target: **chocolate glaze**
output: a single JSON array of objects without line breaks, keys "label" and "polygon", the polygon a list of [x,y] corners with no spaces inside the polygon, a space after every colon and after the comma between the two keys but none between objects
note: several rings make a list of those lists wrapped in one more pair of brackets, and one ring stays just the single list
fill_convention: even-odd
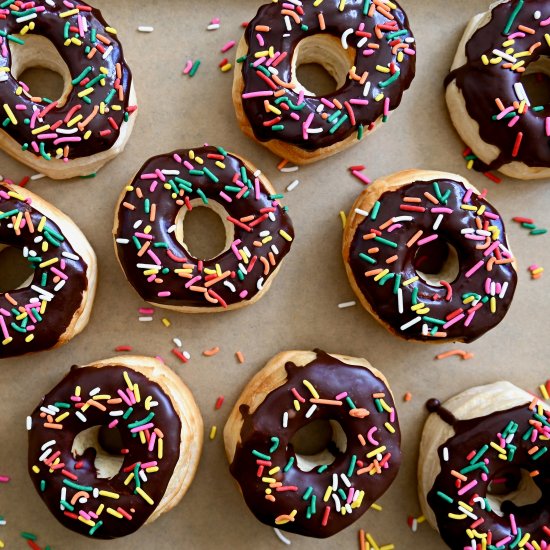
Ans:
[{"label": "chocolate glaze", "polygon": [[[433,340],[433,336],[422,334],[422,325],[427,321],[430,332],[436,325],[439,331],[447,333],[438,340],[460,340],[470,342],[476,339],[495,326],[503,319],[510,306],[517,281],[517,274],[511,264],[494,265],[490,273],[483,266],[467,279],[466,274],[478,261],[487,262],[492,255],[486,257],[483,250],[476,249],[476,245],[485,245],[484,241],[466,239],[461,233],[462,229],[475,228],[476,212],[461,209],[466,191],[464,184],[449,180],[437,180],[442,196],[451,191],[446,203],[434,204],[425,197],[425,191],[435,196],[434,182],[413,182],[394,191],[386,191],[379,198],[380,208],[375,220],[368,216],[358,225],[350,247],[349,262],[356,284],[381,320],[404,338],[423,341]],[[446,300],[446,287],[430,285],[422,278],[405,287],[402,283],[416,276],[415,257],[419,249],[432,246],[439,240],[444,240],[456,248],[460,265],[458,275],[454,281],[448,281],[453,291],[450,302]],[[509,284],[503,299],[497,299],[496,313],[491,313],[489,303],[485,303],[476,313],[469,325],[465,325],[471,304],[462,303],[465,293],[473,292],[484,298],[488,293],[484,290],[487,277],[500,285]],[[426,317],[447,321],[446,317],[461,308],[465,314],[464,318],[448,327],[425,319],[402,331],[401,326],[418,316],[410,309],[413,305],[413,290],[418,287],[418,300],[424,302],[430,310]],[[501,244],[507,249],[505,229],[498,212],[483,198],[473,195],[468,204],[477,208],[484,206],[486,211],[480,216],[483,223],[488,222],[499,230]],[[387,228],[382,231],[382,237],[397,243],[397,249],[373,240],[364,240],[363,236],[377,229],[390,218],[413,215],[413,222],[400,222],[400,226],[391,231]],[[399,314],[395,277],[381,285],[371,276],[367,277],[364,273],[381,268],[400,275],[404,304],[404,314]],[[450,208],[453,212],[444,214],[437,231],[432,229],[439,215],[433,208]],[[424,212],[402,211],[400,206],[408,204],[427,208]],[[435,233],[439,235],[438,239],[420,247],[418,242]],[[407,243],[420,230],[424,231],[423,236],[408,248]],[[421,203],[404,203],[404,197],[421,198]],[[377,261],[373,265],[359,255],[364,253]],[[385,259],[398,254],[398,259],[390,265],[386,264]],[[375,246],[381,248],[378,254],[368,254],[368,250]],[[487,215],[498,216],[496,220]],[[501,250],[504,259],[506,252]]]},{"label": "chocolate glaze", "polygon": [[[54,516],[66,527],[83,535],[104,539],[110,539],[124,536],[134,532],[142,526],[154,511],[163,497],[179,458],[181,424],[169,396],[165,394],[160,386],[135,370],[121,366],[107,366],[102,368],[88,367],[71,369],[70,373],[50,392],[44,397],[32,415],[32,427],[29,433],[29,446],[28,463],[29,473],[37,491]],[[94,465],[95,449],[87,449],[82,456],[73,456],[71,451],[74,439],[80,432],[95,426],[107,426],[115,418],[119,419],[118,427],[124,447],[127,451],[120,472],[112,479],[99,479]],[[118,389],[126,390],[127,386],[123,376],[124,370],[128,373],[132,382],[140,387],[141,402],[133,405],[133,409],[127,418],[110,416],[110,411],[128,411],[129,407],[123,402],[110,404],[105,400],[97,401],[107,407],[105,413],[95,407],[90,407],[83,413],[88,421],[84,422],[76,415],[76,403],[71,399],[77,386],[81,387],[82,402],[86,403],[89,399],[89,392],[99,387],[101,395],[108,395],[121,401],[117,394]],[[66,501],[70,502],[79,490],[66,485],[67,480],[102,491],[120,494],[120,498],[116,499],[101,495],[93,496],[93,491],[87,490],[88,495],[86,503],[76,503],[73,513],[78,514],[80,510],[96,512],[101,503],[106,507],[96,520],[104,522],[90,534],[92,527],[66,514],[60,508],[60,492],[64,486],[67,490]],[[131,432],[127,425],[143,419],[151,412],[155,412],[153,422],[163,433],[163,459],[159,460],[156,444],[151,452]],[[130,468],[138,462],[144,464],[152,461],[158,461],[159,472],[147,474],[148,482],[141,481],[141,487],[154,502],[151,506],[135,491],[135,481],[123,484],[130,472]],[[42,425],[48,420],[42,417],[41,407],[50,407],[58,403],[69,403],[69,408],[58,407],[61,413],[67,411],[72,413],[62,420],[63,430],[48,429]],[[45,462],[58,450],[60,459],[65,465],[63,470],[77,477],[77,481],[62,474],[58,468],[52,474]],[[109,507],[115,510],[121,508],[132,516],[132,520],[114,517],[105,511]],[[51,447],[52,453],[41,462],[38,458],[44,453],[42,446],[53,439],[56,443]],[[159,404],[147,411],[144,404],[148,395]],[[33,470],[34,465],[41,469],[37,475]],[[46,488],[41,490],[41,483],[44,479]]]},{"label": "chocolate glaze", "polygon": [[[317,358],[302,368],[290,363],[285,364],[287,376],[285,383],[267,395],[252,415],[246,406],[240,408],[244,421],[230,471],[238,482],[248,507],[261,522],[284,530],[312,537],[323,538],[333,535],[357,520],[389,487],[397,474],[400,464],[400,433],[397,417],[393,423],[396,432],[392,435],[384,425],[390,416],[385,412],[379,413],[374,405],[372,394],[385,393],[384,399],[391,409],[395,407],[388,387],[368,370],[362,367],[348,365],[316,349]],[[317,468],[305,473],[294,464],[285,474],[284,466],[297,457],[290,442],[295,433],[306,424],[321,419],[338,421],[347,437],[346,452],[337,452],[333,463],[321,474]],[[333,498],[326,504],[323,499],[327,486],[333,483],[333,474],[347,474],[353,454],[364,464],[358,464],[349,479],[354,488],[365,491],[362,505],[344,516],[336,512]],[[352,417],[345,398],[342,406],[319,406],[308,419],[304,415],[311,406],[306,400],[301,406],[301,412],[297,412],[293,404],[295,397],[291,391],[294,387],[307,401],[311,394],[303,383],[304,379],[309,381],[323,399],[333,399],[342,392],[347,391],[356,407],[367,409],[370,414],[362,419]],[[265,499],[267,486],[258,475],[258,458],[252,454],[253,449],[270,456],[272,465],[282,469],[271,477],[287,486],[297,486],[297,491],[274,492],[276,503]],[[375,448],[368,442],[364,448],[358,440],[359,435],[366,437],[369,429],[377,427],[374,437],[387,448],[383,453],[391,453],[391,457],[381,474],[356,474],[371,462],[365,455]],[[316,500],[316,513],[309,519],[305,516],[312,500],[302,498],[308,487],[312,487]],[[279,515],[288,514],[297,509],[294,521],[278,525],[275,520]],[[332,507],[327,525],[322,525],[323,515],[327,504]],[[271,437],[279,437],[279,444],[276,450],[270,453]],[[289,414],[288,429],[282,428],[282,416],[286,410]],[[340,482],[347,495],[349,489]],[[271,467],[266,466],[263,477]]]},{"label": "chocolate glaze", "polygon": [[[193,150],[195,156],[205,159],[204,165],[189,160],[190,150],[181,150],[151,158],[142,167],[134,178],[131,185],[142,193],[142,199],[132,190],[125,194],[118,211],[118,228],[115,239],[130,239],[126,245],[117,241],[116,247],[118,256],[127,278],[143,299],[158,304],[207,308],[229,305],[252,299],[260,290],[258,281],[262,278],[264,286],[293,244],[279,234],[282,230],[293,239],[294,233],[292,223],[287,213],[259,182],[259,194],[257,198],[254,186],[255,176],[246,168],[247,177],[252,186],[248,195],[237,199],[234,192],[228,190],[227,186],[235,186],[234,180],[235,174],[242,178],[243,161],[217,147],[205,146]],[[201,199],[197,190],[201,191],[208,200],[219,203],[229,215],[238,220],[253,215],[257,218],[263,216],[262,209],[272,209],[273,221],[268,217],[247,231],[236,225],[234,240],[241,240],[238,249],[247,247],[256,259],[251,269],[252,262],[244,266],[249,272],[241,282],[237,272],[245,262],[239,260],[231,248],[212,259],[202,260],[194,257],[175,237],[175,233],[170,231],[181,208],[185,208],[184,198],[192,200]],[[137,264],[154,264],[148,253],[140,255],[132,236],[141,230],[147,222],[152,226],[152,248],[163,269],[157,276],[158,283],[146,282],[151,274],[144,275],[144,269],[137,268]],[[154,174],[156,170],[178,170],[180,180],[193,187],[192,192],[185,192],[173,175],[167,176],[178,190],[175,200],[172,195],[174,188],[165,189],[161,180],[151,192],[153,180],[147,175]],[[207,273],[215,272],[218,263],[222,273],[230,271],[232,275],[208,288],[215,292],[218,298],[205,299],[205,294],[192,288],[203,287],[208,282]],[[215,182],[205,174],[191,174],[189,167],[174,159],[174,154],[197,169],[204,166],[220,180]],[[277,251],[274,255],[275,266],[271,265],[269,273],[265,275],[265,264],[260,260],[262,256],[266,258],[274,245]],[[155,221],[150,224],[150,216],[144,211],[146,199],[150,205],[156,205]],[[264,231],[270,231],[272,240],[262,246],[260,233]],[[189,266],[193,273],[180,275],[173,270],[181,270],[183,264]],[[224,169],[216,165],[217,159],[211,155],[220,155],[222,150]],[[185,285],[199,274],[201,280],[196,280],[190,288]],[[221,191],[233,199],[230,203],[220,195]],[[143,220],[143,226],[136,230],[134,224]],[[171,296],[158,296],[163,291],[169,291]],[[140,246],[145,245],[145,240],[139,237]],[[225,281],[230,282],[235,291],[226,285]],[[136,208],[130,210],[125,204]]]},{"label": "chocolate glaze", "polygon": [[[492,544],[486,547],[492,550],[497,548],[497,543],[511,536],[508,544],[499,545],[498,548],[512,548],[511,543],[529,533],[531,542],[550,541],[550,469],[550,453],[546,453],[534,461],[529,452],[536,444],[540,448],[548,448],[548,442],[541,439],[534,443],[523,438],[524,434],[531,428],[530,421],[535,419],[527,404],[479,418],[456,421],[453,425],[455,434],[440,447],[438,452],[441,469],[427,498],[436,517],[439,530],[443,539],[449,547],[458,550],[470,548],[471,540],[466,531],[475,520],[469,516],[462,520],[449,518],[448,513],[461,514],[457,507],[459,500],[472,506],[474,516],[485,520],[475,529],[481,534],[492,532]],[[508,473],[517,474],[521,468],[530,472],[538,470],[539,474],[531,478],[543,494],[539,502],[519,507],[509,500],[502,504],[503,517],[492,511],[483,510],[479,504],[472,501],[475,495],[486,497],[491,481]],[[511,461],[498,459],[499,452],[490,446],[482,457],[473,462],[466,458],[472,451],[476,453],[491,442],[500,443],[496,434],[504,432],[511,420],[519,425],[511,444],[517,447]],[[481,468],[465,473],[468,482],[461,483],[461,488],[475,479],[478,483],[464,494],[458,495],[457,478],[451,474],[451,470],[459,472],[471,464],[482,463],[484,459],[490,459],[485,464],[487,471],[485,480],[481,475]],[[512,532],[509,515],[514,514],[517,529],[516,533]],[[437,494],[439,490],[455,500],[450,503]],[[449,458],[447,462],[443,459],[443,448],[448,448]],[[550,426],[547,411],[543,425]],[[521,537],[517,536],[521,529]],[[507,449],[509,457],[511,450]]]},{"label": "chocolate glaze", "polygon": [[[23,250],[29,248],[29,261],[34,268],[33,280],[22,288],[5,293],[0,293],[0,324],[4,325],[5,331],[1,332],[0,358],[12,357],[30,352],[45,350],[56,345],[81,307],[84,292],[88,289],[87,272],[88,265],[78,254],[67,239],[58,240],[57,235],[63,236],[62,232],[52,219],[47,219],[43,232],[38,232],[38,227],[43,216],[30,202],[8,195],[12,191],[10,185],[0,184],[0,212],[13,214],[0,220],[0,243]],[[36,315],[36,310],[25,318],[17,320],[16,317],[21,315],[19,308],[25,308],[44,295],[52,297],[41,315]],[[23,213],[24,226],[18,236],[11,226],[19,213]],[[56,291],[59,280],[55,272],[51,271],[52,267],[62,272],[67,278],[63,287]],[[24,214],[29,214],[35,229],[30,233]],[[41,245],[47,235],[55,235],[46,240],[49,249],[44,253]],[[41,268],[40,264],[57,259],[56,263]],[[79,256],[77,260],[63,256],[64,253]],[[44,290],[42,294],[30,287],[34,285]],[[42,262],[30,261],[35,258],[40,258]],[[24,341],[33,334],[31,342]],[[35,239],[40,237],[40,242],[36,243]],[[42,277],[47,277],[45,284]]]},{"label": "chocolate glaze", "polygon": [[[503,51],[507,49],[501,45],[507,38],[503,31],[518,5],[520,0],[513,0],[498,5],[493,9],[490,22],[476,31],[467,43],[465,52],[467,61],[465,65],[450,72],[445,81],[445,87],[454,81],[463,95],[469,116],[479,124],[479,135],[484,142],[498,147],[501,154],[487,166],[479,160],[475,164],[476,169],[483,171],[499,168],[513,161],[521,162],[530,167],[550,167],[550,153],[549,140],[546,134],[545,120],[549,113],[547,104],[539,113],[530,109],[522,115],[512,128],[508,127],[510,117],[495,122],[492,117],[500,112],[494,100],[500,98],[506,109],[518,100],[513,85],[521,81],[522,73],[502,68],[503,63],[484,65],[481,59],[484,54],[490,59],[496,57],[492,52],[496,49]],[[535,34],[521,33],[515,36],[513,47],[517,53],[529,50],[536,42],[540,43],[531,56],[518,58],[525,61],[525,67],[550,54],[550,47],[545,38],[547,27],[540,24],[548,15],[544,10],[546,3],[539,0],[525,0],[522,8],[518,13],[508,34],[515,34],[520,25],[533,29]],[[514,157],[513,152],[518,133],[522,131],[523,137],[519,153]],[[542,9],[542,16],[539,21],[535,20],[534,13]]]},{"label": "chocolate glaze", "polygon": [[[24,94],[15,95],[20,83],[10,75],[4,82],[0,82],[0,102],[8,104],[18,120],[18,125],[9,124],[2,129],[21,145],[44,141],[46,153],[55,158],[57,148],[68,145],[70,149],[69,158],[87,157],[110,149],[119,137],[120,129],[128,115],[127,111],[132,78],[131,73],[125,62],[121,45],[116,36],[105,29],[109,26],[99,10],[90,7],[84,2],[78,2],[81,17],[86,19],[89,31],[81,35],[78,28],[79,14],[61,18],[59,14],[69,11],[68,7],[59,1],[53,6],[44,0],[35,0],[34,5],[42,10],[33,21],[36,25],[35,30],[18,37],[24,39],[31,34],[43,36],[52,42],[67,65],[72,78],[75,79],[91,66],[85,80],[73,86],[64,105],[55,107],[36,122],[36,128],[64,120],[76,105],[81,105],[80,109],[64,122],[69,122],[74,116],[82,115],[81,123],[106,99],[110,91],[120,86],[123,92],[123,99],[119,98],[118,91],[114,94],[104,115],[99,114],[89,122],[84,131],[90,130],[93,134],[88,139],[75,142],[64,142],[54,145],[52,139],[40,140],[32,134],[31,127],[23,119],[30,119],[35,107],[39,112],[48,106],[48,102],[36,103]],[[0,19],[0,31],[16,36],[29,21],[17,23],[17,13],[10,8],[1,11],[7,14],[6,19]],[[0,37],[0,67],[11,67],[11,48],[24,48],[25,46]],[[104,86],[97,84],[93,93],[89,94],[90,104],[79,98],[78,94],[86,89],[84,84],[101,74],[100,68],[106,68]],[[76,37],[82,44],[65,46],[65,26],[69,22],[71,27],[68,37]],[[105,51],[112,46],[110,54],[104,59],[100,50],[89,60],[87,49],[98,46]],[[97,39],[92,42],[92,31],[108,40],[109,45]],[[70,131],[78,126],[62,124],[59,128]],[[26,106],[24,111],[16,110],[15,104]],[[41,155],[31,147],[27,150],[32,154]],[[120,77],[117,77],[117,64],[120,64]],[[59,133],[58,138],[68,137],[66,133]],[[108,130],[109,134],[101,136],[99,132]],[[113,110],[114,105],[121,106],[120,110]],[[84,132],[77,132],[74,136],[81,136]]]},{"label": "chocolate glaze", "polygon": [[[360,124],[369,129],[384,113],[384,101],[374,100],[381,93],[390,100],[388,110],[394,110],[399,106],[404,91],[409,88],[415,73],[415,57],[411,42],[402,62],[397,61],[397,50],[393,54],[392,49],[396,43],[412,37],[406,14],[398,5],[396,10],[391,10],[392,22],[380,11],[373,10],[372,16],[363,14],[364,0],[347,0],[343,11],[338,10],[340,0],[325,0],[316,8],[311,1],[301,3],[304,13],[300,16],[302,24],[308,26],[306,31],[291,18],[292,29],[288,31],[285,22],[285,14],[280,13],[289,5],[278,2],[263,5],[245,30],[245,38],[248,45],[247,57],[241,66],[244,85],[243,93],[272,90],[257,73],[257,68],[249,66],[259,59],[254,55],[272,45],[275,52],[287,52],[286,58],[276,65],[278,76],[283,82],[290,82],[292,77],[292,58],[300,41],[315,34],[327,34],[340,39],[343,33],[349,29],[357,30],[360,24],[364,25],[363,31],[371,34],[367,42],[379,44],[379,49],[369,51],[373,53],[365,57],[362,52],[370,49],[367,44],[357,47],[363,36],[353,34],[348,37],[348,45],[357,48],[354,64],[359,77],[368,71],[371,87],[367,96],[362,95],[366,84],[348,78],[344,86],[323,98],[331,102],[338,101],[342,104],[341,114],[349,113],[344,103],[359,99],[368,99],[368,105],[350,105],[354,112],[355,124],[350,117],[332,133],[328,133],[340,116],[325,121],[317,110],[323,104],[320,97],[302,97],[291,89],[287,89],[285,97],[299,108],[289,111],[282,110],[284,130],[273,131],[271,126],[263,125],[276,117],[272,112],[266,112],[264,102],[267,98],[280,107],[279,101],[271,97],[242,98],[243,108],[256,138],[261,141],[276,139],[295,145],[307,151],[313,151],[342,141],[357,131]],[[392,62],[400,72],[398,79],[386,87],[381,87],[380,82],[386,81],[390,75],[377,71],[376,65],[389,67]],[[309,135],[305,140],[303,136],[303,125],[309,115],[313,116],[311,128],[323,128],[323,132]],[[263,34],[266,44],[262,46],[258,41],[258,25],[267,25],[272,30]],[[318,14],[323,14],[327,30],[321,30]],[[380,25],[395,24],[396,28],[391,30],[380,29]],[[327,108],[323,111],[328,114],[336,113],[339,107]],[[406,30],[407,35],[394,37],[391,33]],[[298,113],[301,117],[297,120],[290,117],[290,112]],[[376,37],[379,31],[381,38]]]},{"label": "chocolate glaze", "polygon": [[457,420],[453,413],[444,407],[438,399],[432,398],[426,402],[426,406],[427,410],[431,413],[436,413],[443,421],[453,427],[457,421]]}]

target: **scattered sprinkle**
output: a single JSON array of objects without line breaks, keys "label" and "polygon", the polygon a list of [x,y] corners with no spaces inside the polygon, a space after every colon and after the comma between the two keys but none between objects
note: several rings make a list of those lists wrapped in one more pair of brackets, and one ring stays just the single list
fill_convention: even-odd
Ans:
[{"label": "scattered sprinkle", "polygon": [[138,31],[144,33],[150,33],[154,31],[154,27],[150,26],[138,26]]},{"label": "scattered sprinkle", "polygon": [[464,360],[468,360],[473,358],[475,354],[458,349],[454,349],[456,350],[452,350],[445,352],[441,353],[435,356],[435,359],[440,360],[453,356],[459,356]]},{"label": "scattered sprinkle", "polygon": [[210,349],[204,350],[202,353],[204,356],[209,357],[216,355],[220,350],[220,348],[216,346]]},{"label": "scattered sprinkle", "polygon": [[356,302],[354,301],[349,301],[347,302],[339,303],[338,306],[338,308],[342,309],[352,307],[356,305]]}]

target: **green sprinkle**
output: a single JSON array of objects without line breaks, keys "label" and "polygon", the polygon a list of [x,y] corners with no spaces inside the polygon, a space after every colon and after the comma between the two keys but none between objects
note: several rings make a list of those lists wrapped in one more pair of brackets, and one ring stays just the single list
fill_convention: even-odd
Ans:
[{"label": "green sprinkle", "polygon": [[371,0],[364,0],[363,9],[363,15],[367,15],[370,8],[371,2]]},{"label": "green sprinkle", "polygon": [[219,182],[219,178],[212,173],[207,167],[204,167],[204,172],[213,182],[217,183]]},{"label": "green sprinkle", "polygon": [[533,460],[537,460],[548,451],[548,447],[545,447],[541,449],[536,453],[531,456],[531,457]]},{"label": "green sprinkle", "polygon": [[72,84],[73,86],[78,84],[87,76],[90,71],[92,71],[92,66],[88,66],[76,77],[72,80]]},{"label": "green sprinkle", "polygon": [[348,478],[352,477],[354,473],[357,460],[357,456],[355,454],[351,456],[350,465],[347,471],[347,476]]},{"label": "green sprinkle", "polygon": [[103,523],[102,519],[101,521],[100,519],[91,529],[90,528],[89,535],[93,535],[101,526]]},{"label": "green sprinkle", "polygon": [[143,419],[127,425],[130,429],[141,426],[148,423],[154,418],[155,414],[156,413],[151,412]]},{"label": "green sprinkle", "polygon": [[385,38],[390,41],[399,36],[402,36],[408,34],[408,31],[405,29],[402,30],[394,32],[389,32],[391,33],[386,34]]},{"label": "green sprinkle", "polygon": [[284,130],[284,125],[280,124],[275,125],[271,126],[271,130],[274,131],[280,131]]},{"label": "green sprinkle", "polygon": [[311,495],[313,491],[313,487],[309,486],[306,490],[302,498],[304,501],[307,501]]},{"label": "green sprinkle", "polygon": [[530,231],[530,234],[533,235],[540,235],[545,234],[549,231],[547,229],[541,228],[537,228],[539,229],[534,229]]},{"label": "green sprinkle", "polygon": [[454,502],[453,499],[444,493],[440,491],[437,491],[437,495],[444,500],[449,503],[453,503]]},{"label": "green sprinkle", "polygon": [[351,409],[356,409],[356,406],[352,399],[348,396],[345,399]]},{"label": "green sprinkle", "polygon": [[385,283],[389,280],[395,277],[395,273],[388,273],[378,281],[379,286],[384,286]]},{"label": "green sprinkle", "polygon": [[394,284],[393,293],[396,294],[397,294],[400,287],[401,279],[401,274],[397,274],[395,279]]},{"label": "green sprinkle", "polygon": [[398,79],[400,75],[400,71],[398,69],[391,77],[384,81],[379,83],[380,88],[386,88]]},{"label": "green sprinkle", "polygon": [[63,479],[63,483],[68,486],[75,489],[88,492],[92,492],[94,488],[90,486],[86,486],[75,483],[72,481],[67,479]]},{"label": "green sprinkle", "polygon": [[200,60],[196,60],[193,65],[191,69],[188,74],[189,74],[190,77],[193,77],[196,73],[201,63],[201,61]]},{"label": "green sprinkle", "polygon": [[21,532],[20,534],[23,539],[29,540],[36,541],[38,537],[34,534],[29,532]]},{"label": "green sprinkle", "polygon": [[357,132],[357,139],[360,140],[363,138],[364,129],[362,124],[359,124]]},{"label": "green sprinkle", "polygon": [[371,264],[373,264],[373,265],[377,263],[377,261],[373,258],[364,253],[359,253],[359,257],[365,261],[366,261]]},{"label": "green sprinkle", "polygon": [[272,445],[269,450],[270,454],[274,452],[275,452],[279,445],[279,438],[275,436],[273,436],[272,438],[271,436]]},{"label": "green sprinkle", "polygon": [[321,465],[317,470],[318,473],[320,474],[324,472],[328,469],[328,465]]},{"label": "green sprinkle", "polygon": [[315,514],[316,512],[316,495],[313,495],[311,498],[311,506],[312,514]]},{"label": "green sprinkle", "polygon": [[253,455],[259,458],[267,461],[271,461],[271,456],[261,453],[260,452],[253,449],[252,452]]},{"label": "green sprinkle", "polygon": [[246,59],[246,57],[248,56],[244,55],[240,57],[235,61],[238,63],[243,63]]},{"label": "green sprinkle", "polygon": [[508,35],[517,16],[523,7],[524,3],[524,0],[518,0],[518,4],[510,16],[506,25],[503,32],[504,35]]},{"label": "green sprinkle", "polygon": [[345,114],[344,116],[339,119],[337,123],[333,126],[332,127],[329,131],[330,134],[334,134],[339,127],[347,120],[349,119],[349,118],[348,114]]},{"label": "green sprinkle", "polygon": [[393,242],[381,237],[377,236],[375,238],[374,236],[374,240],[383,243],[381,244],[385,244],[393,248],[398,248],[398,247],[397,243]]},{"label": "green sprinkle", "polygon": [[378,215],[381,204],[380,201],[376,201],[374,205],[373,206],[370,217],[372,221],[376,220],[377,215]]},{"label": "green sprinkle", "polygon": [[40,491],[43,492],[46,490],[46,482],[43,478],[40,482]]},{"label": "green sprinkle", "polygon": [[291,456],[288,462],[283,469],[283,472],[286,473],[291,469],[293,465],[295,460],[294,456]]}]

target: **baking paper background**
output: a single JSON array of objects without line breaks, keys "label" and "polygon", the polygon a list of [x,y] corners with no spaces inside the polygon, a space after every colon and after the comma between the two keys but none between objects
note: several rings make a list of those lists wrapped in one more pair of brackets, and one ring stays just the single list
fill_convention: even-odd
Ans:
[{"label": "baking paper background", "polygon": [[[9,549],[27,548],[20,531],[37,532],[40,546],[50,545],[54,550],[109,548],[217,548],[262,549],[283,547],[270,528],[259,523],[248,510],[227,467],[221,432],[229,410],[249,378],[280,350],[321,348],[332,352],[365,357],[388,377],[397,400],[403,436],[403,465],[395,483],[379,501],[383,511],[370,510],[351,527],[328,540],[318,541],[290,535],[293,548],[356,549],[358,528],[369,530],[380,545],[394,543],[397,548],[443,549],[439,536],[424,522],[413,535],[407,524],[407,517],[421,515],[416,494],[416,465],[420,434],[425,417],[424,402],[431,397],[446,398],[470,386],[507,379],[533,392],[549,377],[548,296],[550,273],[532,282],[526,267],[534,263],[550,267],[549,236],[532,237],[510,219],[517,215],[533,217],[540,226],[549,225],[550,181],[524,182],[505,179],[499,186],[479,174],[467,171],[461,153],[464,148],[450,122],[444,102],[443,81],[468,18],[488,7],[486,1],[402,0],[418,42],[417,76],[402,105],[384,126],[353,149],[289,175],[276,170],[277,158],[242,134],[236,124],[231,97],[232,73],[222,74],[217,64],[236,50],[221,54],[221,46],[242,34],[240,23],[254,17],[260,0],[219,1],[95,0],[110,24],[118,29],[137,89],[139,109],[135,130],[124,152],[94,178],[59,182],[43,179],[31,182],[28,187],[60,208],[78,223],[96,250],[99,262],[99,287],[90,324],[83,333],[61,349],[0,362],[0,475],[10,475],[11,483],[0,485],[0,514],[8,520],[0,535]],[[115,355],[115,346],[130,345],[135,353],[162,356],[193,390],[204,418],[206,436],[202,459],[194,483],[179,506],[133,536],[114,542],[88,540],[58,525],[35,492],[26,472],[27,442],[25,418],[74,363],[81,364]],[[434,362],[434,355],[455,347],[451,345],[430,346],[401,341],[384,330],[360,306],[339,310],[337,304],[355,299],[342,267],[340,210],[347,211],[363,186],[348,173],[347,166],[365,164],[372,179],[400,169],[423,168],[449,171],[468,176],[477,187],[490,189],[488,197],[507,222],[508,237],[519,262],[519,282],[513,305],[501,325],[467,348],[476,355],[469,362],[454,358]],[[138,322],[138,308],[145,305],[126,281],[115,259],[111,235],[113,208],[123,186],[148,157],[178,148],[198,146],[204,142],[220,145],[248,158],[266,174],[280,193],[297,177],[302,183],[285,197],[296,229],[296,241],[269,293],[255,305],[235,312],[206,315],[183,315],[157,309],[152,323]],[[32,172],[0,152],[0,173],[16,181]],[[170,353],[174,336],[180,338],[192,357],[186,366]],[[194,79],[181,74],[187,58],[203,61]],[[206,27],[214,16],[221,18],[221,30],[206,32]],[[213,357],[203,357],[201,351],[218,345],[221,351]],[[138,25],[155,26],[152,34],[137,33]],[[213,410],[218,395],[226,396],[221,411]],[[247,362],[238,364],[234,352],[242,350]],[[208,437],[212,424],[219,428],[213,442]],[[407,390],[414,396],[409,403],[401,401]],[[161,321],[164,316],[172,323],[167,329]]]}]

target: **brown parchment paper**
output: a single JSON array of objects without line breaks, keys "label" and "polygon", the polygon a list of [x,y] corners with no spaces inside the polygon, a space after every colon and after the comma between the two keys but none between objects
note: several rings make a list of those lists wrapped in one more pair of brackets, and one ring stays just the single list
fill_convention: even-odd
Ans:
[{"label": "brown parchment paper", "polygon": [[[420,514],[416,493],[416,462],[426,399],[435,396],[444,399],[466,388],[504,378],[532,391],[549,376],[548,297],[550,273],[532,282],[526,267],[534,263],[550,267],[549,236],[533,237],[510,220],[513,215],[532,216],[541,227],[550,223],[550,181],[523,182],[504,179],[500,186],[466,169],[461,154],[463,147],[450,122],[444,102],[442,83],[468,19],[488,6],[488,0],[402,0],[418,42],[418,74],[402,105],[385,125],[352,150],[287,175],[276,170],[278,159],[243,135],[236,125],[231,98],[232,73],[222,74],[217,65],[225,57],[233,57],[235,49],[222,55],[221,45],[241,37],[241,23],[254,15],[261,0],[217,1],[95,0],[111,25],[117,28],[135,79],[139,102],[138,120],[125,152],[102,170],[96,178],[57,182],[44,179],[31,182],[28,186],[74,218],[90,240],[99,258],[99,288],[90,324],[84,332],[63,348],[0,363],[0,474],[12,476],[10,484],[0,484],[0,514],[8,520],[0,535],[10,549],[28,548],[19,531],[37,532],[40,546],[50,545],[54,550],[110,548],[262,549],[282,547],[272,529],[257,522],[245,505],[227,467],[220,433],[231,407],[247,380],[280,350],[322,348],[328,351],[365,357],[387,375],[397,399],[403,436],[404,462],[396,482],[379,502],[383,511],[370,510],[351,527],[328,540],[320,541],[289,535],[294,548],[357,548],[357,529],[369,530],[380,545],[392,543],[399,549],[420,548],[434,550],[445,546],[425,522],[413,534],[407,525],[407,516]],[[195,481],[180,506],[132,536],[112,543],[85,539],[58,525],[36,494],[26,473],[27,449],[26,416],[75,362],[81,364],[114,355],[117,345],[131,345],[135,353],[161,355],[193,390],[204,417],[206,434],[203,455]],[[454,358],[434,362],[434,355],[454,346],[429,346],[401,341],[385,331],[359,306],[339,310],[337,304],[354,299],[342,266],[340,210],[347,211],[362,187],[346,170],[355,164],[364,164],[371,179],[407,167],[437,169],[468,175],[477,187],[490,189],[488,197],[508,222],[509,239],[520,263],[519,285],[512,308],[503,323],[467,349],[476,355],[469,362]],[[285,195],[296,229],[296,242],[270,292],[256,305],[226,314],[186,315],[157,310],[151,323],[138,322],[138,307],[145,305],[127,283],[114,258],[111,231],[114,203],[124,184],[149,156],[206,142],[217,144],[247,157],[265,172],[280,193],[297,177],[301,185]],[[0,152],[0,174],[18,181],[30,171]],[[179,337],[193,358],[185,366],[170,354],[173,337]],[[194,79],[180,74],[187,58],[203,60]],[[213,17],[221,18],[221,29],[209,32],[205,29]],[[221,351],[213,357],[203,357],[201,351],[218,345]],[[221,411],[213,410],[218,395],[226,396]],[[138,25],[154,26],[152,34],[138,33]],[[234,357],[237,350],[242,351],[247,361],[240,365]],[[213,424],[219,428],[214,441],[207,438]],[[407,390],[414,396],[408,404],[401,400]],[[172,324],[167,329],[161,321],[164,316]]]}]

